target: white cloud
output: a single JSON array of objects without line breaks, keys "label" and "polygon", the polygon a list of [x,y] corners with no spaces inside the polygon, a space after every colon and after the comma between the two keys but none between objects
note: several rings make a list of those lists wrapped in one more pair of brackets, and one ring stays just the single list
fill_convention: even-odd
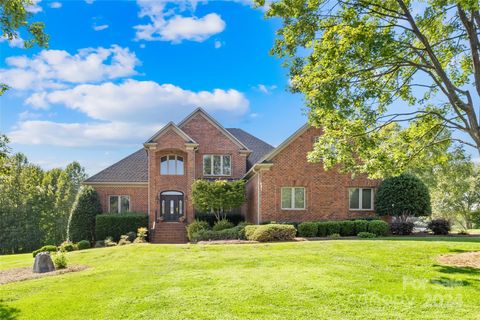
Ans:
[{"label": "white cloud", "polygon": [[49,5],[51,8],[56,9],[60,8],[62,7],[62,3],[60,2],[51,2]]},{"label": "white cloud", "polygon": [[200,42],[204,41],[213,35],[222,32],[225,28],[225,23],[219,15],[215,13],[210,13],[202,17],[190,16],[183,16],[178,14],[188,10],[194,12],[198,1],[174,1],[162,0],[158,1],[144,0],[136,0],[141,9],[139,15],[141,17],[149,17],[150,23],[135,26],[137,40],[158,41],[169,41],[173,43],[179,43],[185,40]]},{"label": "white cloud", "polygon": [[93,4],[95,0],[86,0],[84,1],[88,4]]},{"label": "white cloud", "polygon": [[32,5],[25,7],[26,11],[34,14],[42,11],[42,7],[38,4],[42,1],[40,0],[31,0],[32,4]]},{"label": "white cloud", "polygon": [[135,54],[128,49],[114,45],[109,48],[92,48],[80,49],[74,56],[63,50],[43,50],[37,55],[30,58],[25,56],[14,56],[6,59],[7,69],[0,69],[0,82],[6,83],[13,88],[19,90],[35,90],[47,88],[59,89],[60,88],[65,88],[68,83],[72,84],[90,82],[94,82],[130,76],[136,74],[135,67],[140,63]]},{"label": "white cloud", "polygon": [[8,42],[8,45],[13,48],[24,48],[24,40],[20,37],[19,36],[10,40],[8,38],[4,37],[0,37],[0,43],[4,42]]},{"label": "white cloud", "polygon": [[110,26],[106,24],[102,24],[104,25],[94,25],[93,28],[95,31],[99,31],[107,29]]},{"label": "white cloud", "polygon": [[33,94],[27,99],[27,103],[37,108],[45,108],[52,104],[59,104],[81,112],[96,120],[119,122],[131,122],[150,123],[167,122],[187,113],[200,106],[211,112],[223,112],[235,116],[242,115],[248,111],[249,102],[242,92],[232,89],[226,90],[218,89],[197,92],[186,90],[171,84],[161,84],[151,81],[144,81],[128,80],[120,84],[109,82],[96,85],[79,85],[71,89],[54,91],[47,93],[42,92]]},{"label": "white cloud", "polygon": [[217,49],[221,48],[222,46],[222,42],[218,40],[217,39],[214,43],[214,48]]},{"label": "white cloud", "polygon": [[263,84],[259,84],[254,88],[257,90],[263,93],[268,94],[272,94],[270,93],[278,87],[276,85],[272,85],[268,86]]}]

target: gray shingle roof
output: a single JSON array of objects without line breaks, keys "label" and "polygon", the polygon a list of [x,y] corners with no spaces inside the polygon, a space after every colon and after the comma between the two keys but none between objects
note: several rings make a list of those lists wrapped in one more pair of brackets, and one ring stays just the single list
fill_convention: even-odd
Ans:
[{"label": "gray shingle roof", "polygon": [[247,171],[264,156],[270,152],[274,149],[274,147],[260,139],[248,133],[241,129],[237,128],[227,128],[228,131],[249,148],[253,152],[249,156],[247,160]]},{"label": "gray shingle roof", "polygon": [[[144,182],[148,182],[148,165],[147,152],[142,148],[109,167],[103,170],[84,181],[90,183],[100,182],[105,183],[112,182],[128,182],[133,183]],[[252,151],[247,160],[247,170],[248,170],[265,155],[274,149],[274,147],[239,128],[227,128],[228,131]]]}]

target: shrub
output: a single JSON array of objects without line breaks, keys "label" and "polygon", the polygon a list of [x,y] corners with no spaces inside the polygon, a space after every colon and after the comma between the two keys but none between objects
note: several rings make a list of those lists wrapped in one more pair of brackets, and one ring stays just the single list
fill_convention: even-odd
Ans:
[{"label": "shrub", "polygon": [[95,247],[96,248],[105,247],[105,241],[103,240],[98,240],[97,242],[96,240]]},{"label": "shrub", "polygon": [[67,258],[64,252],[60,251],[53,255],[53,259],[52,259],[56,269],[65,269],[67,266]]},{"label": "shrub", "polygon": [[122,235],[120,238],[119,242],[118,243],[119,246],[124,245],[130,244],[132,243],[128,240],[128,236],[126,235]]},{"label": "shrub", "polygon": [[104,245],[107,247],[109,247],[116,246],[117,244],[117,243],[113,241],[111,237],[107,237],[104,241]]},{"label": "shrub", "polygon": [[[247,235],[247,239],[250,240],[263,242],[274,241],[284,241],[293,240],[296,234],[296,230],[294,226],[290,225],[274,224],[270,224],[268,225],[259,225],[252,234]],[[246,226],[246,235],[247,233],[247,229],[251,226]]]},{"label": "shrub", "polygon": [[367,232],[368,228],[369,221],[365,220],[361,219],[363,220],[356,220],[352,222],[354,222],[355,232],[357,234],[361,232]]},{"label": "shrub", "polygon": [[348,221],[340,221],[339,224],[340,228],[340,232],[339,232],[341,236],[355,236],[357,233],[355,229],[355,223],[356,222],[347,220]]},{"label": "shrub", "polygon": [[74,244],[72,242],[66,241],[61,244],[60,249],[61,251],[70,252],[75,250],[76,249]]},{"label": "shrub", "polygon": [[218,240],[233,240],[240,239],[240,232],[241,227],[237,226],[232,228],[219,230],[217,231],[211,230],[207,230],[203,229],[193,234],[192,239],[193,242],[203,241]]},{"label": "shrub", "polygon": [[96,226],[95,230],[96,234],[96,239],[104,239],[111,236],[114,241],[118,241],[121,235],[124,235],[133,230],[136,230],[141,227],[148,227],[148,218],[147,214],[143,213],[130,213],[104,214],[96,215]]},{"label": "shrub", "polygon": [[429,222],[427,228],[431,230],[435,235],[448,235],[449,231],[451,230],[451,226],[449,221],[444,219],[434,219]]},{"label": "shrub", "polygon": [[469,235],[469,234],[468,230],[464,229],[460,230],[456,233],[459,235]]},{"label": "shrub", "polygon": [[325,237],[329,234],[328,233],[327,227],[328,223],[324,221],[322,222],[317,222],[317,230],[318,228],[317,235],[319,237]]},{"label": "shrub", "polygon": [[360,232],[356,235],[360,238],[375,238],[376,236],[376,234],[368,232]]},{"label": "shrub", "polygon": [[[83,187],[78,196],[75,208],[74,208],[69,226],[69,238],[75,242],[85,239],[92,242],[95,240],[95,216],[101,213],[102,210],[98,195],[94,189],[90,187]],[[99,238],[103,239],[106,235]]]},{"label": "shrub", "polygon": [[234,224],[229,221],[225,219],[220,219],[222,220],[217,221],[214,225],[212,229],[214,231],[218,231],[226,229],[230,229],[230,228],[234,227]]},{"label": "shrub", "polygon": [[[214,214],[212,213],[208,213],[196,212],[195,215],[195,220],[206,221],[212,228],[217,220]],[[228,213],[225,215],[225,219],[229,221],[234,225],[238,225],[240,223],[245,221],[245,217],[242,214],[238,213]]]},{"label": "shrub", "polygon": [[338,239],[342,236],[341,235],[337,233],[334,233],[328,236],[332,239]]},{"label": "shrub", "polygon": [[299,236],[304,237],[316,237],[318,232],[318,224],[314,222],[303,222],[298,225],[298,232]]},{"label": "shrub", "polygon": [[91,246],[90,247],[90,242],[87,240],[82,240],[77,243],[77,245],[79,250],[89,249]]},{"label": "shrub", "polygon": [[58,248],[56,246],[52,245],[48,245],[41,247],[42,248],[36,250],[32,252],[33,257],[36,257],[37,254],[41,252],[56,252]]},{"label": "shrub", "polygon": [[387,215],[401,217],[405,222],[405,218],[409,216],[427,216],[431,214],[431,207],[429,191],[426,185],[418,178],[410,174],[402,174],[402,175],[385,179],[380,185],[376,194],[375,206],[377,214],[382,215]]},{"label": "shrub", "polygon": [[261,225],[246,225],[244,229],[245,239],[250,240],[255,232],[260,226]]},{"label": "shrub", "polygon": [[133,231],[131,231],[126,234],[128,236],[128,240],[131,242],[132,242],[136,239],[137,235],[137,233]]},{"label": "shrub", "polygon": [[147,232],[148,232],[147,228],[142,227],[137,229],[137,237],[134,239],[134,243],[145,243],[146,241]]},{"label": "shrub", "polygon": [[410,235],[413,231],[414,227],[414,223],[412,222],[406,221],[408,222],[402,221],[395,221],[390,224],[390,230],[392,234],[397,235]]},{"label": "shrub", "polygon": [[378,220],[372,220],[368,222],[368,232],[375,234],[377,236],[384,236],[388,233],[389,227],[388,223],[384,222],[386,221]]},{"label": "shrub", "polygon": [[339,235],[340,231],[340,225],[338,221],[328,221],[326,222],[325,223],[327,232],[327,236],[338,233]]},{"label": "shrub", "polygon": [[187,235],[190,241],[193,241],[193,235],[194,233],[198,233],[201,230],[209,230],[210,228],[209,224],[205,221],[203,221],[195,219],[194,221],[190,223],[187,227]]}]

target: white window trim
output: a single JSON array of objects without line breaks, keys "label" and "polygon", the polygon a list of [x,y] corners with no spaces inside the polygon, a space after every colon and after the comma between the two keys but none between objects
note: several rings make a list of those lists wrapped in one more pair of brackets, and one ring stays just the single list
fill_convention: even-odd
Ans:
[{"label": "white window trim", "polygon": [[[204,154],[203,157],[202,167],[202,171],[204,176],[232,176],[232,156],[229,154]],[[215,156],[220,156],[220,166],[222,173],[222,174],[214,174],[214,164],[213,157]],[[230,174],[223,174],[223,159],[226,156],[230,157]],[[205,157],[206,157],[208,156],[212,157],[211,162],[211,174],[206,174],[205,171]]]},{"label": "white window trim", "polygon": [[[185,173],[185,157],[180,155],[174,154],[167,154],[169,155],[164,155],[160,157],[160,168],[159,166],[160,175],[168,175],[171,176],[176,175],[183,176]],[[174,156],[175,158],[175,163],[174,168],[175,173],[172,174],[168,173],[169,171],[169,158],[170,156]],[[178,157],[180,157],[183,159],[182,164],[183,168],[183,172],[182,174],[178,174],[177,171],[177,165]],[[165,157],[167,158],[166,162],[167,162],[167,173],[163,174],[162,174],[161,169],[162,171],[162,163],[161,159],[163,158]]]},{"label": "white window trim", "polygon": [[117,207],[118,205],[117,212],[118,210],[117,214],[122,213],[121,210],[121,197],[127,197],[129,201],[129,210],[125,212],[131,212],[132,203],[131,202],[131,197],[128,195],[109,195],[108,198],[108,213],[114,213],[112,212],[111,211],[111,205],[110,198],[112,197],[116,197],[118,198],[118,202]]},{"label": "white window trim", "polygon": [[[348,201],[349,211],[373,211],[374,209],[374,197],[375,189],[373,188],[364,188],[354,187],[348,189],[349,194]],[[354,189],[359,189],[359,208],[355,209],[356,208],[350,208],[350,196],[351,198],[350,191]],[[363,194],[363,190],[365,189],[370,189],[371,191],[371,208],[367,209],[362,209]]]},{"label": "white window trim", "polygon": [[[282,187],[281,190],[280,200],[281,204],[281,210],[306,210],[306,188],[304,187]],[[292,189],[291,198],[292,207],[290,208],[285,208],[283,207],[282,194],[284,189]],[[295,189],[303,189],[303,193],[304,199],[303,204],[304,204],[303,208],[295,208]]]}]

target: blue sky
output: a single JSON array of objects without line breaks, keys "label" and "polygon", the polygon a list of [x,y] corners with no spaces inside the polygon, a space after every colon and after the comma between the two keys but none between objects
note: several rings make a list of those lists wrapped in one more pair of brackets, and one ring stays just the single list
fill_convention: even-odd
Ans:
[{"label": "blue sky", "polygon": [[42,0],[29,10],[36,12],[33,20],[44,21],[50,38],[49,49],[22,49],[20,43],[0,41],[0,80],[10,84],[12,88],[0,100],[0,131],[11,137],[13,150],[25,153],[29,159],[45,168],[64,166],[75,159],[85,166],[89,174],[93,174],[141,147],[143,142],[169,120],[178,121],[198,106],[202,106],[227,127],[239,127],[276,146],[306,121],[301,96],[286,92],[287,70],[281,67],[281,61],[269,55],[279,21],[265,20],[261,10],[253,8],[248,0],[209,2],[178,1],[174,2],[150,1],[48,1]]}]

